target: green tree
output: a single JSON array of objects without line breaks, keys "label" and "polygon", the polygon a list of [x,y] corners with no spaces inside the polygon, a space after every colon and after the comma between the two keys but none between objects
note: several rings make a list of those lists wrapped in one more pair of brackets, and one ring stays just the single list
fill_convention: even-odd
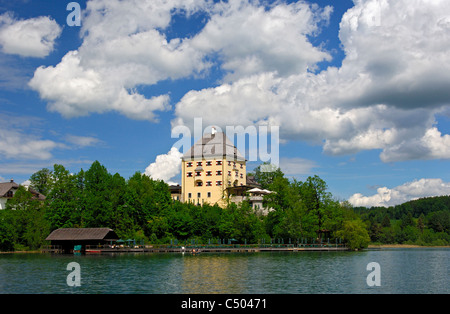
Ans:
[{"label": "green tree", "polygon": [[47,194],[45,203],[46,207],[45,218],[49,221],[51,230],[62,228],[82,226],[81,218],[82,204],[81,196],[77,187],[77,176],[72,174],[62,165],[55,164],[52,173],[52,186],[50,192]]},{"label": "green tree", "polygon": [[327,218],[327,212],[326,210],[331,201],[331,194],[327,190],[327,186],[326,182],[316,175],[312,177],[308,177],[306,181],[301,185],[301,197],[305,204],[308,210],[314,214],[316,218],[316,222],[318,230],[322,229],[325,222]]},{"label": "green tree", "polygon": [[351,250],[356,250],[366,248],[370,242],[370,238],[368,234],[367,229],[361,219],[346,221],[343,224],[343,228],[337,232],[337,236],[342,237],[346,242],[348,246]]},{"label": "green tree", "polygon": [[387,215],[388,214],[384,215],[382,223],[381,222],[382,227],[390,227],[391,225],[389,216]]},{"label": "green tree", "polygon": [[420,233],[423,233],[425,226],[425,217],[423,213],[421,213],[417,221],[417,228],[419,229]]},{"label": "green tree", "polygon": [[84,174],[84,183],[83,198],[85,206],[82,214],[83,218],[83,223],[85,227],[109,227],[114,220],[113,213],[113,203],[112,198],[114,197],[111,189],[112,187],[112,177],[110,173],[108,173],[107,169],[96,160]]},{"label": "green tree", "polygon": [[14,244],[14,248],[28,248],[34,250],[42,246],[49,231],[49,224],[44,218],[42,202],[34,198],[34,196],[22,186],[20,186],[12,199],[8,200],[5,211],[6,215],[6,221],[10,226],[9,232]]},{"label": "green tree", "polygon": [[436,232],[444,232],[448,233],[450,230],[450,211],[443,210],[439,210],[441,211],[432,212],[427,215],[427,219],[428,221],[427,225]]},{"label": "green tree", "polygon": [[255,168],[253,173],[249,173],[248,175],[250,176],[254,176],[256,181],[261,185],[263,189],[268,189],[272,183],[273,183],[276,178],[282,178],[285,176],[284,175],[280,168],[274,165],[267,162],[262,163],[264,164],[258,166]]},{"label": "green tree", "polygon": [[31,175],[30,180],[31,184],[30,185],[31,188],[44,195],[47,195],[50,191],[52,187],[53,183],[53,177],[52,170],[51,172],[48,168],[44,168]]}]

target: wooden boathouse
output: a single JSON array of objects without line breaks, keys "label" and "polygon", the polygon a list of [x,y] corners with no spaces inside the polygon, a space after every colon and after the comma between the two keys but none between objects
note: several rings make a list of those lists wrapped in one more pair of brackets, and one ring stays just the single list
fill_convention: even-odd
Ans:
[{"label": "wooden boathouse", "polygon": [[46,239],[51,242],[51,244],[46,251],[61,253],[71,253],[75,251],[85,252],[87,246],[102,246],[117,240],[119,239],[116,233],[112,229],[106,228],[62,228],[54,230]]}]

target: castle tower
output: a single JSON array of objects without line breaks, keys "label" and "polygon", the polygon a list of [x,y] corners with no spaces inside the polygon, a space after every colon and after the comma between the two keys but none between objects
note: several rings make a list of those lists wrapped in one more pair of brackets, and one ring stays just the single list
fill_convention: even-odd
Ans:
[{"label": "castle tower", "polygon": [[211,133],[205,135],[192,146],[182,157],[182,199],[183,201],[201,205],[208,203],[212,205],[217,203],[221,206],[225,206],[226,189],[229,187],[244,186],[246,183],[246,160],[223,132],[216,132],[214,127]]}]

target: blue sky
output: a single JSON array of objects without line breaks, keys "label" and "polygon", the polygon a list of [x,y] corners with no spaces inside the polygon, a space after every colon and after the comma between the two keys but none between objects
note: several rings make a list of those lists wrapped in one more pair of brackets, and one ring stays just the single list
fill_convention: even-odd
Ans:
[{"label": "blue sky", "polygon": [[[72,12],[65,9],[69,1],[0,1],[0,181],[24,182],[37,170],[60,163],[73,172],[88,168],[97,159],[112,173],[118,172],[126,179],[138,171],[169,182],[179,182],[179,152],[171,149],[178,139],[171,136],[172,127],[183,125],[191,128],[195,118],[202,118],[204,126],[278,126],[280,131],[280,167],[288,177],[300,180],[316,174],[325,180],[334,196],[359,206],[393,205],[419,197],[450,194],[449,160],[450,156],[450,54],[450,3],[439,0],[370,0],[264,1],[232,0],[223,2],[198,0],[186,1],[127,1],[107,0],[77,1],[81,9],[81,26],[68,26],[66,18]],[[251,161],[249,170],[260,162]]]}]

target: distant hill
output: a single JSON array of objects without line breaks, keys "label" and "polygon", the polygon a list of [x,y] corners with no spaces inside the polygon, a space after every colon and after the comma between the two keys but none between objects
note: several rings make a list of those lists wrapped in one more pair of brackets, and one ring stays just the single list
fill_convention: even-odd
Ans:
[{"label": "distant hill", "polygon": [[384,207],[373,207],[369,208],[361,207],[354,208],[354,211],[358,213],[367,226],[372,242],[384,243],[389,244],[393,243],[408,244],[431,245],[450,245],[450,196],[438,196],[436,197],[428,197],[406,202],[402,204],[386,208]]},{"label": "distant hill", "polygon": [[388,215],[389,219],[393,219],[397,220],[400,219],[405,215],[411,214],[413,218],[419,218],[422,213],[425,216],[432,212],[443,211],[450,211],[450,195],[446,196],[441,196],[421,198],[416,200],[409,201],[399,205],[388,207],[369,207],[371,208],[363,207],[354,207],[354,211],[364,216],[368,214],[373,215],[377,214],[378,217],[381,213],[383,216]]}]

